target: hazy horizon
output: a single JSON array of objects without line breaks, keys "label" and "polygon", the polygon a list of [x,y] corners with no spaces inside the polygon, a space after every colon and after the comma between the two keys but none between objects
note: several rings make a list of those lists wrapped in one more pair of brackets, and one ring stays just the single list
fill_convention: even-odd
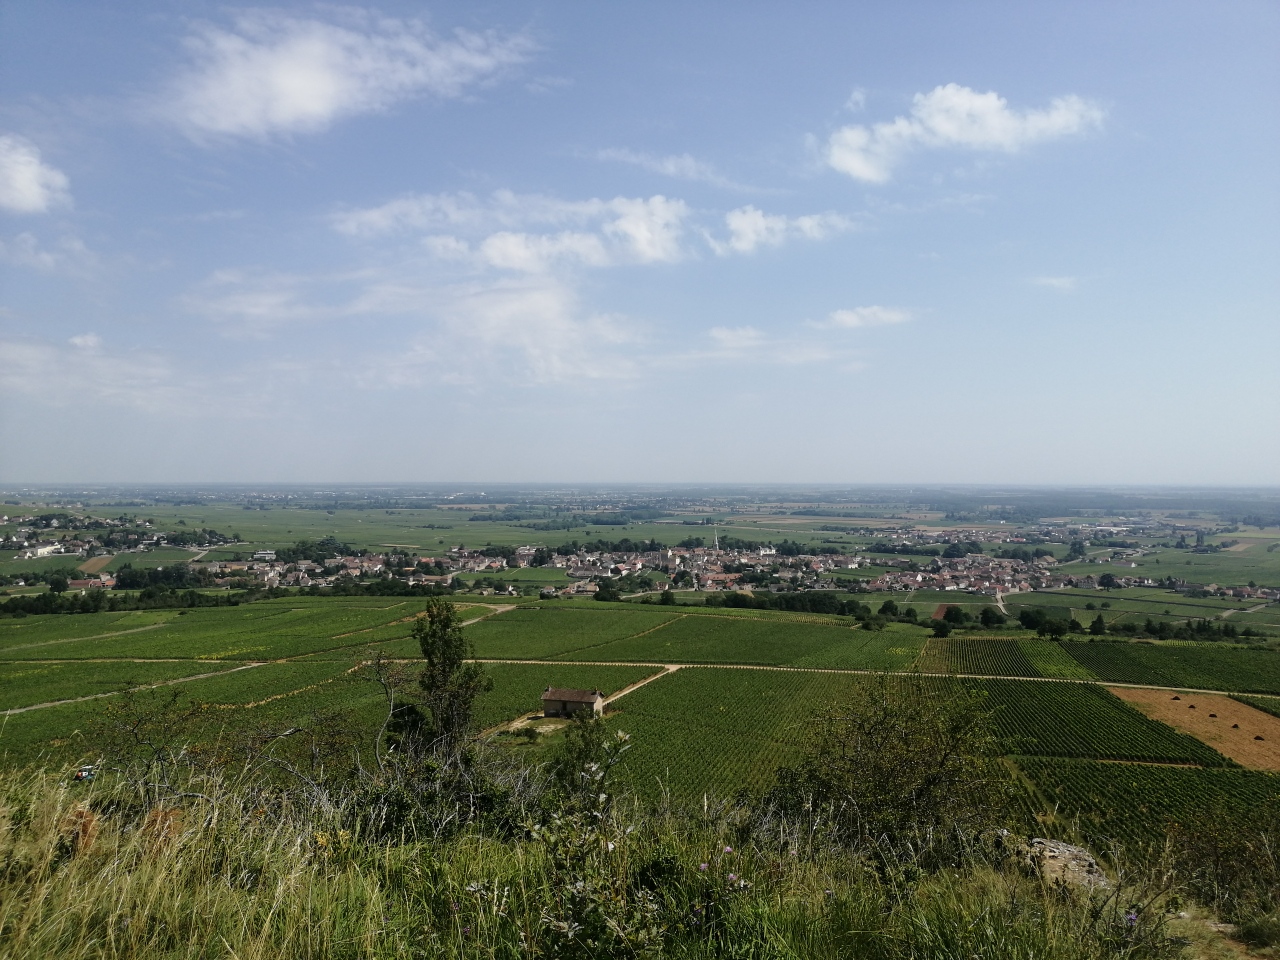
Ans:
[{"label": "hazy horizon", "polygon": [[208,484],[949,487],[1273,489],[1280,476],[1280,274],[1279,8],[1269,3],[818,6],[506,3],[234,4],[164,0],[106,7],[55,1],[0,7],[0,485],[12,486]]}]

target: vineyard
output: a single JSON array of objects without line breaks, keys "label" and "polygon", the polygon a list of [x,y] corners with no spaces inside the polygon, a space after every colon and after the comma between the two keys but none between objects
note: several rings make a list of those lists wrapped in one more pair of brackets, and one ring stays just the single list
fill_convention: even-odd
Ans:
[{"label": "vineyard", "polygon": [[[369,742],[385,712],[382,692],[354,662],[310,659],[285,663],[270,663],[174,686],[184,700],[206,704],[208,712],[201,735],[204,740],[312,724],[319,718],[342,716],[341,724],[351,735]],[[479,727],[489,727],[539,708],[541,691],[551,685],[599,689],[610,694],[653,673],[650,668],[555,664],[542,665],[496,664],[487,668],[494,687],[477,702],[476,719]],[[0,732],[0,753],[9,763],[38,761],[42,756],[56,762],[76,762],[93,754],[93,734],[105,701],[90,701],[41,709],[5,717]],[[230,670],[231,664],[199,664],[201,670]],[[179,664],[146,664],[151,668],[177,668]],[[113,665],[71,665],[75,670]]]},{"label": "vineyard", "polygon": [[[611,642],[644,633],[675,621],[680,615],[641,607],[623,608],[596,603],[595,608],[546,606],[523,607],[476,623],[466,629],[467,636],[475,645],[477,657],[496,659],[550,659],[579,653],[578,659],[615,659],[595,655]],[[640,660],[644,657],[630,657],[625,659]]]},{"label": "vineyard", "polygon": [[1010,753],[1052,757],[1065,757],[1221,766],[1229,763],[1223,756],[1196,739],[1149,718],[1097,685],[1081,683],[1033,683],[996,679],[963,681],[968,688],[984,693],[995,712],[996,725]]},{"label": "vineyard", "polygon": [[949,673],[991,676],[1036,677],[1042,676],[1028,659],[1020,644],[1014,640],[968,639],[952,639],[930,638],[918,663],[919,670],[928,673]]},{"label": "vineyard", "polygon": [[1018,643],[1027,659],[1042,677],[1062,679],[1091,680],[1097,679],[1094,674],[1067,653],[1059,643],[1029,639],[1018,639]]},{"label": "vineyard", "polygon": [[[94,624],[98,630],[85,636],[78,621],[120,616],[115,614],[30,618],[37,621],[31,633],[22,634],[26,620],[7,637],[2,654],[6,660],[130,658],[147,659],[265,660],[299,655],[363,642],[363,631],[414,616],[423,608],[422,600],[382,600],[382,606],[339,603],[320,604],[309,597],[284,601],[263,601],[252,605],[128,614],[124,619]],[[61,635],[49,635],[55,629],[62,631]],[[78,635],[66,636],[67,629]]]},{"label": "vineyard", "polygon": [[625,772],[632,786],[641,794],[653,797],[665,794],[682,803],[697,802],[705,793],[726,798],[741,790],[760,791],[768,786],[777,767],[794,758],[812,714],[850,689],[851,677],[831,674],[702,668],[685,668],[641,688],[616,703],[622,710],[609,719],[610,727],[630,733],[632,746],[625,758]]},{"label": "vineyard", "polygon": [[1019,758],[1018,764],[1032,780],[1056,814],[1058,832],[1070,835],[1076,823],[1084,840],[1098,850],[1106,850],[1114,843],[1159,845],[1163,840],[1165,824],[1193,813],[1212,809],[1216,805],[1254,805],[1280,795],[1280,775],[1246,770],[1103,763],[1086,760],[1054,760]]},{"label": "vineyard", "polygon": [[575,651],[565,658],[629,661],[704,663],[736,663],[780,665],[815,659],[834,665],[847,660],[850,652],[861,646],[867,634],[842,626],[707,616],[683,616],[658,630],[605,644]]},{"label": "vineyard", "polygon": [[1252,693],[1280,693],[1280,652],[1246,648],[1224,644],[1169,644],[1098,642],[1064,642],[1063,647],[1074,658],[1105,682],[1132,683]]},{"label": "vineyard", "polygon": [[229,669],[236,664],[187,661],[159,661],[143,662],[115,661],[111,662],[67,663],[33,662],[0,664],[0,711],[53,701],[92,696],[183,677]]},{"label": "vineyard", "polygon": [[[807,721],[855,689],[859,678],[835,674],[688,667],[650,684],[617,702],[620,711],[609,723],[634,737],[628,767],[638,788],[650,792],[660,781],[673,797],[728,796],[745,787],[754,790],[766,785],[777,766],[795,755]],[[1036,683],[1013,680],[959,680],[925,677],[925,690],[942,694],[956,682],[984,696],[994,711],[997,730],[1011,753],[1053,757],[1225,766],[1229,761],[1197,740],[1152,720],[1094,684]]]},{"label": "vineyard", "polygon": [[1275,697],[1255,696],[1236,694],[1233,699],[1276,717],[1280,717],[1280,698]]}]

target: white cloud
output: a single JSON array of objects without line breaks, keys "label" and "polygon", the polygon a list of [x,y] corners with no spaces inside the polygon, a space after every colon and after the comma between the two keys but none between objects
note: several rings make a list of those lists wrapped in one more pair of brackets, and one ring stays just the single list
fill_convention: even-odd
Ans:
[{"label": "white cloud", "polygon": [[727,244],[719,242],[708,236],[708,241],[718,254],[749,253],[761,246],[777,246],[792,238],[821,239],[852,228],[853,224],[849,219],[831,212],[794,218],[778,215],[766,214],[751,204],[726,213],[725,220],[730,235]]},{"label": "white cloud", "polygon": [[911,320],[912,316],[908,311],[898,308],[892,308],[873,305],[869,306],[832,311],[825,320],[810,325],[824,329],[848,329],[898,324]]},{"label": "white cloud", "polygon": [[680,242],[683,221],[689,211],[683,201],[656,195],[647,199],[615,198],[609,206],[618,216],[605,224],[603,229],[606,234],[621,241],[633,258],[641,262],[670,262],[680,258]]},{"label": "white cloud", "polygon": [[0,239],[0,261],[17,266],[31,268],[44,272],[57,272],[84,275],[92,271],[98,264],[97,256],[76,236],[63,236],[54,247],[45,246],[35,235],[24,231],[11,239]]},{"label": "white cloud", "polygon": [[983,93],[952,83],[914,96],[910,115],[871,125],[849,125],[833,132],[828,141],[825,158],[830,167],[864,182],[883,183],[890,179],[893,168],[905,153],[915,149],[955,147],[976,150],[1013,152],[1032,144],[1085,132],[1100,126],[1105,114],[1099,106],[1074,95],[1055,98],[1046,109],[1018,111],[1009,108],[1006,100],[993,91]]},{"label": "white cloud", "polygon": [[456,230],[473,233],[533,226],[556,226],[585,223],[608,212],[608,202],[599,200],[569,201],[538,194],[517,194],[509,190],[498,190],[483,200],[467,192],[432,194],[411,194],[375,207],[342,211],[332,218],[333,226],[340,232],[355,236],[372,237],[409,230]]},{"label": "white cloud", "polygon": [[860,87],[856,87],[851,93],[845,104],[845,109],[851,112],[860,112],[865,108],[867,99],[866,91]]},{"label": "white cloud", "polygon": [[320,131],[342,117],[384,110],[400,100],[426,95],[452,99],[526,59],[533,46],[524,36],[457,31],[452,38],[438,38],[417,21],[382,18],[365,11],[345,8],[338,11],[340,23],[298,18],[271,10],[252,10],[238,13],[230,30],[203,23],[185,41],[193,62],[177,80],[160,112],[197,139],[209,135],[264,139],[273,135]]},{"label": "white cloud", "polygon": [[[599,235],[573,232],[563,232],[551,235],[542,235],[523,233],[500,232],[488,236],[478,247],[479,255],[492,267],[534,273],[546,272],[557,261],[573,260],[591,266],[602,266],[609,263],[609,255]],[[455,244],[462,243],[456,238],[430,238],[437,241],[450,240]]]},{"label": "white cloud", "polygon": [[70,204],[69,180],[65,174],[43,161],[39,149],[30,141],[15,135],[0,135],[0,208],[15,213],[43,213],[55,207]]},{"label": "white cloud", "polygon": [[333,305],[332,290],[321,290],[345,279],[340,277],[314,278],[283,274],[269,274],[237,270],[220,270],[178,301],[183,308],[210,321],[223,334],[234,337],[262,338],[270,335],[286,324],[327,319],[342,315],[344,309]]},{"label": "white cloud", "polygon": [[[683,201],[658,195],[647,198],[617,197],[611,200],[566,201],[541,195],[521,195],[499,190],[484,200],[467,193],[407,196],[370,209],[342,211],[332,219],[336,230],[350,235],[371,238],[407,230],[433,231],[424,241],[424,248],[444,259],[461,260],[471,257],[480,265],[525,272],[544,272],[557,263],[575,263],[597,267],[625,263],[671,262],[681,258],[684,224],[690,212]],[[554,229],[535,233],[531,228],[558,228],[576,226],[577,230]]]},{"label": "white cloud", "polygon": [[153,353],[135,352],[113,353],[102,350],[100,338],[89,334],[71,338],[68,346],[34,338],[0,340],[0,389],[12,393],[28,395],[55,406],[81,405],[90,401],[160,413],[171,413],[186,409],[191,405],[184,397],[198,396],[199,388],[193,377],[179,377],[166,359]]},{"label": "white cloud", "polygon": [[623,162],[672,178],[703,182],[713,186],[735,190],[751,190],[751,188],[733,181],[720,174],[713,165],[687,154],[661,156],[619,148],[609,148],[598,152],[596,156],[598,160]]},{"label": "white cloud", "polygon": [[1031,282],[1037,285],[1045,286],[1050,288],[1064,292],[1069,292],[1074,290],[1078,284],[1077,278],[1072,276],[1041,276],[1032,278]]},{"label": "white cloud", "polygon": [[709,330],[709,335],[719,348],[726,351],[739,352],[759,347],[766,342],[765,333],[752,326],[732,327],[718,326]]},{"label": "white cloud", "polygon": [[544,383],[631,377],[634,373],[633,362],[616,348],[637,341],[636,329],[623,317],[583,314],[573,288],[549,277],[524,277],[457,289],[437,309],[448,339],[477,365],[477,380],[491,378],[495,362],[503,364],[516,379]]}]

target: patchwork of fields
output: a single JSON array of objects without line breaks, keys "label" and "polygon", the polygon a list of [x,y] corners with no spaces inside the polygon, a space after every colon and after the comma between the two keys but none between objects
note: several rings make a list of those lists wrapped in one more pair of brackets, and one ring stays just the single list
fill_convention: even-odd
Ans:
[{"label": "patchwork of fields", "polygon": [[[1273,721],[1280,695],[1280,651],[1223,644],[1048,641],[1026,635],[956,634],[943,639],[907,622],[867,631],[845,617],[749,610],[558,602],[465,609],[468,635],[494,683],[478,705],[477,724],[489,729],[539,707],[539,694],[547,685],[621,690],[672,665],[679,667],[615,701],[608,723],[633,737],[624,767],[637,792],[682,803],[767,789],[778,767],[796,758],[813,715],[854,695],[865,672],[920,672],[925,697],[962,685],[990,703],[1004,747],[1042,810],[1063,822],[1076,817],[1091,838],[1155,839],[1163,819],[1205,802],[1245,803],[1280,792],[1280,777],[1257,770],[1264,749],[1244,750],[1153,708],[1166,694],[1115,695],[1103,683],[1230,692],[1233,706]],[[399,598],[288,598],[229,607],[0,620],[0,711],[0,756],[6,764],[78,762],[93,757],[102,705],[123,689],[164,685],[207,707],[203,737],[227,739],[296,725],[337,723],[354,738],[371,737],[385,715],[385,702],[364,665],[374,654],[411,661],[419,655],[408,633],[424,601]],[[1076,609],[1076,598],[1043,596],[1037,604]],[[1113,606],[1140,601],[1116,595]]]}]

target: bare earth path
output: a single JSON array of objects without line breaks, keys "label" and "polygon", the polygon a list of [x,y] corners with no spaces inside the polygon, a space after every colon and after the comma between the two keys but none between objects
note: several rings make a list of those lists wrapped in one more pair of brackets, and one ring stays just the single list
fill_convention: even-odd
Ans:
[{"label": "bare earth path", "polygon": [[154,689],[246,670],[261,666],[264,664],[255,662],[226,669],[129,688],[129,691],[113,691],[54,701],[5,710],[0,716],[9,716],[45,708],[116,696],[124,692]]}]

